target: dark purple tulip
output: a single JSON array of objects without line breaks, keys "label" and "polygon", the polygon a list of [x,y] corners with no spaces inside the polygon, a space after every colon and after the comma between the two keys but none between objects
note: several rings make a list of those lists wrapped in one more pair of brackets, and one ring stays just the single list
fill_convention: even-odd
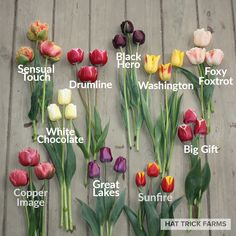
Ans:
[{"label": "dark purple tulip", "polygon": [[145,33],[141,30],[135,30],[133,33],[133,43],[137,44],[141,44],[140,45],[144,43],[145,41]]},{"label": "dark purple tulip", "polygon": [[131,21],[127,20],[125,21],[123,21],[120,26],[121,28],[122,33],[126,35],[126,34],[131,33],[133,32],[134,28],[133,23]]},{"label": "dark purple tulip", "polygon": [[117,158],[114,165],[114,170],[119,173],[125,173],[127,168],[126,164],[126,160],[125,158],[120,156],[120,157]]},{"label": "dark purple tulip", "polygon": [[100,160],[102,163],[107,162],[112,162],[113,158],[112,157],[111,149],[108,147],[104,147],[100,149]]},{"label": "dark purple tulip", "polygon": [[99,178],[100,176],[100,168],[98,164],[97,165],[96,161],[90,161],[88,164],[88,174],[89,178],[93,179],[94,178]]},{"label": "dark purple tulip", "polygon": [[125,47],[126,45],[126,37],[125,37],[121,34],[117,34],[112,41],[114,48],[119,49],[121,47]]}]

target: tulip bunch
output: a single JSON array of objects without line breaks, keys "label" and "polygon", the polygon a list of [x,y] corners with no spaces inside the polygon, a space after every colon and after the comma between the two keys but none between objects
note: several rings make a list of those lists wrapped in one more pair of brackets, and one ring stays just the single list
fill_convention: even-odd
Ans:
[{"label": "tulip bunch", "polygon": [[206,120],[209,132],[210,132],[210,123],[211,115],[214,111],[212,100],[214,89],[214,83],[203,83],[207,80],[212,81],[216,80],[216,76],[206,73],[206,66],[213,68],[220,65],[224,57],[224,52],[220,49],[213,49],[206,52],[205,48],[209,45],[212,39],[212,33],[203,29],[197,29],[194,33],[194,43],[196,47],[195,47],[185,52],[191,64],[196,65],[198,69],[198,73],[199,77],[187,70],[183,68],[177,68],[177,70],[181,71],[186,77],[194,86],[195,91],[201,107],[201,114],[202,118]]},{"label": "tulip bunch", "polygon": [[[16,169],[10,172],[9,177],[10,181],[14,187],[23,187],[28,186],[26,191],[31,191],[31,193],[36,190],[33,180],[33,170],[38,180],[44,180],[44,184],[40,187],[40,191],[44,191],[44,193],[48,190],[48,180],[54,176],[55,170],[54,166],[48,162],[40,162],[40,156],[37,150],[31,148],[27,148],[19,152],[18,158],[21,165],[28,168],[28,170]],[[34,235],[35,236],[46,236],[46,218],[47,200],[46,193],[35,197],[31,196],[26,197],[28,198],[23,197],[26,217],[27,227],[27,233],[26,235],[30,236]],[[35,201],[41,201],[45,202],[43,206],[36,207],[31,203]]]},{"label": "tulip bunch", "polygon": [[[159,179],[160,173],[160,167],[155,162],[147,164],[147,175],[149,178],[148,185],[147,182],[146,175],[144,171],[137,172],[135,180],[140,195],[141,192],[146,200],[140,201],[139,206],[138,212],[137,214],[131,209],[126,205],[124,209],[127,216],[133,228],[133,230],[136,236],[142,236],[149,235],[147,236],[158,235],[168,235],[169,231],[162,231],[160,228],[160,222],[162,218],[174,218],[173,214],[175,209],[181,201],[181,197],[177,199],[171,203],[165,200],[161,201],[155,200],[157,201],[152,200],[157,196],[162,196],[162,199],[167,199],[167,197],[174,189],[174,178],[171,176],[165,176]],[[153,181],[156,180],[154,189],[153,185]]]},{"label": "tulip bunch", "polygon": [[[130,148],[132,148],[132,142],[131,133],[135,134],[134,135],[134,140],[137,150],[139,150],[140,131],[142,126],[143,120],[142,110],[141,105],[141,91],[138,84],[136,68],[134,67],[129,68],[131,69],[123,68],[123,74],[122,79],[119,80],[120,89],[121,97],[121,111],[123,118],[124,123],[127,130],[128,142]],[[124,55],[123,60],[127,62],[128,60],[124,59],[128,56],[130,59],[129,63],[133,63],[131,58],[136,52],[136,56],[138,54],[140,45],[144,44],[145,40],[145,33],[141,30],[135,30],[132,22],[128,20],[122,22],[120,26],[123,34],[118,34],[113,38],[112,43],[115,49],[119,49],[122,54]],[[130,118],[132,116],[132,123],[131,125]],[[133,132],[131,131],[133,126]]]},{"label": "tulip bunch", "polygon": [[[81,215],[82,217],[90,227],[91,230],[94,236],[101,236],[105,235],[104,228],[106,229],[106,236],[113,236],[113,229],[124,207],[125,195],[125,190],[116,197],[114,196],[108,196],[100,195],[96,196],[96,209],[94,210],[84,202],[78,199],[79,202]],[[100,162],[102,163],[104,172],[104,182],[107,183],[107,176],[106,172],[107,164],[111,163],[113,159],[111,149],[108,147],[104,147],[100,149]],[[116,176],[113,182],[117,183],[120,174],[124,175],[126,171],[127,167],[125,158],[120,156],[116,160],[113,169],[116,174]],[[88,170],[89,178],[94,180],[95,179],[101,179],[101,171],[97,161],[91,161],[88,166]],[[103,191],[102,187],[99,191]],[[119,189],[115,189],[119,191]]]},{"label": "tulip bunch", "polygon": [[[55,129],[57,128],[61,130],[60,141],[53,143],[42,142],[47,151],[49,156],[55,167],[60,188],[61,209],[60,214],[60,227],[72,232],[74,229],[72,217],[72,205],[71,182],[73,177],[76,169],[76,159],[71,142],[67,141],[68,140],[64,132],[66,128],[66,120],[69,124],[69,130],[73,128],[72,124],[72,120],[77,119],[77,109],[76,105],[72,104],[71,101],[72,99],[71,90],[67,89],[62,89],[58,91],[58,103],[62,108],[62,113],[58,104],[50,104],[47,108],[48,114],[49,120],[50,118],[49,127],[51,129]],[[56,138],[60,135],[55,132],[50,132],[50,136]],[[66,139],[66,142],[62,141]]]},{"label": "tulip bunch", "polygon": [[[90,88],[86,88],[85,95],[80,87],[78,90],[83,105],[86,113],[87,137],[86,144],[78,143],[79,147],[83,153],[85,161],[86,166],[85,171],[84,185],[87,186],[88,178],[88,172],[87,172],[90,159],[96,160],[100,148],[104,146],[106,137],[107,137],[109,126],[108,122],[103,129],[100,115],[95,105],[93,110],[92,108],[91,93]],[[67,54],[67,59],[71,65],[75,65],[76,69],[76,75],[78,82],[87,83],[95,83],[98,78],[98,69],[106,64],[108,60],[108,56],[106,50],[95,49],[89,53],[89,58],[92,66],[84,66],[79,69],[78,66],[83,60],[84,56],[84,50],[77,48],[75,48],[70,50]],[[77,137],[81,137],[79,130],[74,126]]]},{"label": "tulip bunch", "polygon": [[53,92],[53,82],[51,78],[50,81],[46,81],[47,73],[47,69],[48,61],[54,63],[60,60],[62,53],[61,48],[54,43],[48,39],[48,23],[42,23],[39,21],[34,21],[29,27],[27,34],[29,40],[35,43],[34,48],[28,47],[20,47],[16,53],[16,62],[20,65],[22,65],[26,67],[31,66],[35,66],[35,76],[41,76],[42,74],[37,69],[45,67],[44,80],[35,80],[30,81],[31,95],[31,107],[28,116],[32,122],[33,130],[33,141],[36,141],[37,137],[37,130],[36,126],[38,114],[41,108],[42,124],[44,124],[45,118],[45,111],[52,98]]},{"label": "tulip bunch", "polygon": [[189,172],[185,180],[185,194],[188,201],[189,209],[189,218],[195,217],[199,218],[201,213],[201,202],[203,194],[207,189],[209,185],[211,176],[211,171],[208,162],[205,163],[203,169],[201,166],[201,159],[199,154],[200,150],[200,138],[206,136],[208,131],[207,132],[207,127],[206,120],[202,119],[198,119],[196,113],[192,109],[188,109],[184,114],[184,118],[183,120],[184,124],[178,127],[178,136],[181,142],[186,146],[188,142],[193,148],[198,150],[198,154],[194,153],[190,153],[191,163]]}]

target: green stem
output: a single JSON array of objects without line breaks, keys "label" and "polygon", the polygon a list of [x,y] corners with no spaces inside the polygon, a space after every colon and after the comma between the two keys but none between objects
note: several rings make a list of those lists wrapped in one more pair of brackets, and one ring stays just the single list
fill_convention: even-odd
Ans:
[{"label": "green stem", "polygon": [[87,152],[90,153],[91,137],[91,110],[90,97],[90,93],[88,88],[86,91],[87,102],[88,106],[87,124]]},{"label": "green stem", "polygon": [[[146,102],[149,107],[149,89],[147,89],[146,94]],[[149,74],[148,79],[148,85],[150,82],[152,74]]]},{"label": "green stem", "polygon": [[100,236],[103,236],[104,234],[104,225],[100,225]]},{"label": "green stem", "polygon": [[140,134],[141,128],[137,127],[136,134],[136,150],[139,151],[140,149]]},{"label": "green stem", "polygon": [[167,92],[168,91],[164,90],[165,102],[166,119],[165,120],[165,131],[164,146],[164,150],[163,154],[164,162],[163,167],[162,174],[165,174],[166,170],[166,165],[168,160],[166,159],[168,159],[167,154],[168,143],[167,141],[168,137],[169,123],[169,114],[168,101]]},{"label": "green stem", "polygon": [[87,187],[88,183],[88,167],[89,159],[86,158],[85,161],[85,166],[86,164],[85,169],[84,182],[84,186]]},{"label": "green stem", "polygon": [[109,224],[107,220],[106,225],[106,236],[109,236]]},{"label": "green stem", "polygon": [[69,229],[72,233],[74,227],[73,226],[72,211],[72,199],[71,192],[71,188],[69,185],[67,189],[68,203],[68,207],[69,223]]},{"label": "green stem", "polygon": [[109,236],[112,236],[113,230],[113,226],[111,224],[109,231]]},{"label": "green stem", "polygon": [[[46,68],[45,70],[45,74],[43,82],[43,90],[42,105],[42,125],[44,125],[45,117],[45,104],[46,88]],[[44,67],[47,67],[48,60],[47,56],[45,59],[45,63]]]},{"label": "green stem", "polygon": [[132,54],[131,39],[131,34],[128,34],[128,42],[129,50],[129,54]]},{"label": "green stem", "polygon": [[37,140],[37,135],[38,137],[37,132],[36,120],[34,120],[32,121],[33,133],[33,142],[36,142]]},{"label": "green stem", "polygon": [[190,203],[189,208],[189,219],[192,219],[192,209],[193,207]]},{"label": "green stem", "polygon": [[69,225],[68,210],[68,206],[67,191],[67,187],[64,179],[63,186],[64,184],[63,188],[63,192],[64,198],[63,196],[64,202],[63,204],[64,208],[63,206],[64,218],[64,228],[67,232],[69,229]]},{"label": "green stem", "polygon": [[[27,227],[27,231],[28,233],[30,223],[29,218],[28,210],[26,205],[24,205],[25,212],[26,222]],[[24,199],[22,200],[27,201],[25,197],[22,198]]]},{"label": "green stem", "polygon": [[[62,152],[61,161],[63,173],[64,173],[65,156],[65,145],[66,144],[62,143]],[[65,105],[62,105],[62,127],[61,125],[62,132],[65,126]]]},{"label": "green stem", "polygon": [[[45,196],[44,195],[43,201],[44,199],[44,205],[42,211],[43,211],[42,216],[42,236],[46,236],[46,214],[47,200]],[[47,191],[47,180],[44,180],[44,191]]]},{"label": "green stem", "polygon": [[[204,83],[201,83],[200,88],[200,100],[201,108],[202,118],[204,119],[205,114],[204,113]],[[199,76],[202,77],[204,77],[202,73],[201,65],[198,65]]]},{"label": "green stem", "polygon": [[63,228],[64,224],[64,187],[62,182],[60,185],[60,227]]}]

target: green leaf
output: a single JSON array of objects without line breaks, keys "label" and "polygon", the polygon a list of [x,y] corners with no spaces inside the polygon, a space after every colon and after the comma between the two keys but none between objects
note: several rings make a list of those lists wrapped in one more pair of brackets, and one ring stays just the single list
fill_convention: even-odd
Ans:
[{"label": "green leaf", "polygon": [[116,197],[110,197],[106,196],[104,197],[105,213],[105,217],[106,221],[108,221],[111,210],[114,204],[115,198]]},{"label": "green leaf", "polygon": [[101,134],[97,142],[95,150],[96,154],[105,144],[105,140],[107,136],[109,128],[109,122],[108,122]]},{"label": "green leaf", "polygon": [[98,140],[100,136],[102,133],[102,128],[101,119],[100,115],[97,110],[95,106],[94,108],[94,114],[95,130],[95,140]]},{"label": "green leaf", "polygon": [[206,162],[201,172],[202,181],[201,182],[201,193],[203,193],[208,188],[210,181],[211,177],[211,173],[210,168],[208,162]]},{"label": "green leaf", "polygon": [[65,162],[65,179],[67,186],[70,186],[72,178],[75,172],[76,168],[76,157],[71,143],[67,143],[67,154]]},{"label": "green leaf", "polygon": [[51,77],[51,80],[46,82],[46,86],[45,99],[45,108],[47,108],[47,106],[51,103],[53,96],[53,80]]},{"label": "green leaf", "polygon": [[172,202],[171,206],[170,204],[169,212],[170,218],[174,218],[174,212],[176,208],[177,208],[181,201],[183,197],[180,197],[178,198]]},{"label": "green leaf", "polygon": [[98,219],[100,225],[103,225],[105,221],[106,217],[105,204],[105,197],[101,196],[97,196],[99,197],[96,197],[96,215]]}]

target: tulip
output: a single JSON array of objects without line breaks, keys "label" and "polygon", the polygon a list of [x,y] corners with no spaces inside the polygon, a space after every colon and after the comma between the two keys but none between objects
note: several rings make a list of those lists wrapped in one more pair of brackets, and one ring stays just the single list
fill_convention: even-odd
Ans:
[{"label": "tulip", "polygon": [[92,66],[85,66],[81,68],[77,73],[77,78],[82,82],[90,82],[92,83],[96,81],[97,80],[98,72],[96,67]]},{"label": "tulip", "polygon": [[152,162],[154,163],[149,163],[147,167],[147,175],[150,177],[156,177],[158,176],[160,172],[160,167],[156,164],[158,163]]},{"label": "tulip", "polygon": [[127,34],[132,33],[134,29],[133,23],[131,21],[127,20],[125,21],[123,21],[120,26],[121,28],[122,33],[126,35]]},{"label": "tulip", "polygon": [[145,173],[143,172],[138,172],[136,175],[136,183],[137,187],[142,187],[140,186],[144,187],[146,184],[146,180]]},{"label": "tulip", "polygon": [[125,158],[120,156],[120,158],[119,156],[116,160],[113,168],[114,170],[115,171],[119,173],[125,173],[127,168],[126,161],[126,159]]},{"label": "tulip", "polygon": [[142,45],[145,41],[145,33],[141,30],[135,30],[133,33],[133,43],[136,44]]},{"label": "tulip", "polygon": [[61,119],[62,117],[62,115],[60,111],[59,106],[58,106],[55,104],[50,104],[47,108],[48,113],[49,117],[50,120],[53,121],[57,121]]},{"label": "tulip", "polygon": [[184,58],[184,52],[176,49],[175,48],[172,52],[171,59],[171,63],[173,66],[182,67]]},{"label": "tulip", "polygon": [[17,52],[16,55],[16,62],[19,64],[26,65],[28,63],[33,61],[34,57],[34,52],[32,48],[28,47],[20,47]]},{"label": "tulip", "polygon": [[47,40],[48,36],[48,24],[46,23],[41,23],[40,21],[36,21],[32,23],[29,27],[27,34],[28,39],[32,41],[38,41],[36,40],[42,41]]},{"label": "tulip", "polygon": [[112,162],[113,158],[112,156],[111,149],[108,147],[104,147],[100,149],[100,161],[104,163],[105,162]]},{"label": "tulip", "polygon": [[81,63],[83,61],[84,55],[84,51],[82,49],[78,48],[74,48],[70,50],[67,54],[67,58],[70,64],[75,65],[77,63]]},{"label": "tulip", "polygon": [[181,141],[181,142],[192,141],[193,137],[193,134],[192,129],[190,125],[182,124],[184,125],[179,126],[178,129],[178,136]]},{"label": "tulip", "polygon": [[194,123],[195,123],[197,119],[197,115],[196,114],[192,109],[189,109],[185,111],[183,121],[185,124]]},{"label": "tulip", "polygon": [[70,103],[71,101],[71,99],[72,93],[70,89],[59,89],[58,92],[58,104],[62,105],[66,105]]},{"label": "tulip", "polygon": [[194,128],[194,134],[197,135],[197,134],[206,135],[207,133],[207,125],[206,120],[202,119],[198,120],[197,120],[195,125]]},{"label": "tulip", "polygon": [[34,172],[36,176],[39,180],[50,179],[54,176],[55,172],[55,168],[52,163],[47,162],[43,162],[41,163],[40,163],[36,166],[34,168]]},{"label": "tulip", "polygon": [[108,59],[107,52],[106,50],[102,50],[97,49],[93,50],[93,51],[89,53],[89,58],[92,65],[97,66],[102,66],[106,64]]},{"label": "tulip", "polygon": [[210,31],[206,31],[203,27],[202,29],[198,29],[195,31],[194,32],[194,44],[199,47],[207,47],[209,44],[212,38],[212,35]]},{"label": "tulip", "polygon": [[88,174],[89,178],[93,179],[94,178],[99,178],[100,176],[100,168],[98,164],[97,165],[96,161],[90,161],[88,164]]},{"label": "tulip", "polygon": [[159,76],[161,81],[169,81],[171,79],[172,67],[171,63],[167,63],[169,64],[161,64],[159,68]]},{"label": "tulip", "polygon": [[29,177],[27,172],[24,170],[13,170],[9,175],[9,179],[14,186],[16,187],[25,186],[27,185],[29,181]]},{"label": "tulip", "polygon": [[40,160],[40,156],[37,150],[35,149],[33,149],[29,147],[30,148],[27,148],[19,152],[18,156],[20,164],[24,166],[34,166],[38,165],[38,164]]},{"label": "tulip", "polygon": [[43,42],[40,45],[40,51],[43,56],[54,62],[55,62],[59,61],[62,55],[62,51],[60,47],[54,43],[55,42],[49,41],[48,40]]},{"label": "tulip", "polygon": [[207,52],[206,53],[206,58],[205,56],[206,63],[210,66],[217,66],[221,64],[224,57],[224,54],[222,50],[220,49],[215,49],[211,50]]},{"label": "tulip", "polygon": [[115,49],[117,49],[122,48],[126,46],[126,37],[125,37],[121,34],[117,34],[112,41],[112,43]]},{"label": "tulip", "polygon": [[145,71],[149,74],[153,74],[157,72],[158,68],[158,64],[160,57],[160,55],[147,55],[149,54],[145,55],[145,60],[144,67]]},{"label": "tulip", "polygon": [[68,104],[65,108],[65,118],[69,120],[76,119],[77,117],[77,109],[76,105],[69,103],[71,104]]},{"label": "tulip", "polygon": [[168,193],[173,192],[174,188],[174,178],[171,176],[165,176],[162,180],[161,187],[162,185],[162,189],[163,191]]},{"label": "tulip", "polygon": [[195,65],[200,64],[204,62],[205,58],[206,51],[205,48],[200,48],[194,47],[196,48],[193,48],[188,51],[186,51],[186,54],[190,62],[191,63]]}]

